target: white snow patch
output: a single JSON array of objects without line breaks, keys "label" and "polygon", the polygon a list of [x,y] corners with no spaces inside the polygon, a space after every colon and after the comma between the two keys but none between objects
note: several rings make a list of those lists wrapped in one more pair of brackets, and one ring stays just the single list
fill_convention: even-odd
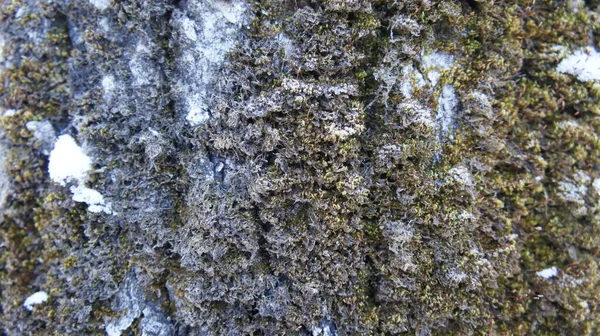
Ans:
[{"label": "white snow patch", "polygon": [[71,136],[67,135],[61,135],[58,139],[53,150],[50,154],[48,169],[49,173],[51,179],[64,187],[70,180],[74,180],[78,182],[82,182],[86,180],[88,171],[91,170],[91,160],[77,144]]},{"label": "white snow patch", "polygon": [[48,299],[48,295],[45,291],[41,291],[33,294],[27,298],[26,299],[23,304],[23,307],[28,310],[31,311],[33,310],[33,306],[41,304],[47,301]]},{"label": "white snow patch", "polygon": [[573,120],[569,120],[565,121],[562,121],[558,123],[558,128],[562,130],[577,130],[581,128],[581,125],[575,121]]},{"label": "white snow patch", "polygon": [[573,178],[577,183],[582,184],[588,184],[591,182],[591,178],[583,171],[578,171],[574,174]]},{"label": "white snow patch", "polygon": [[558,272],[558,268],[554,266],[555,267],[548,268],[541,271],[536,272],[536,274],[540,277],[547,279],[557,276]]},{"label": "white snow patch", "polygon": [[454,62],[454,56],[445,54],[438,52],[436,52],[431,54],[425,55],[423,59],[423,65],[425,69],[433,67],[438,68],[444,70],[448,70],[453,66]]},{"label": "white snow patch", "polygon": [[459,101],[454,88],[450,85],[446,85],[442,88],[442,92],[438,98],[438,112],[436,118],[436,122],[439,136],[441,141],[448,137],[453,140],[452,129],[454,126],[459,105]]},{"label": "white snow patch", "polygon": [[104,212],[111,215],[110,204],[105,204],[103,196],[98,192],[84,186],[85,182],[92,167],[92,161],[76,143],[72,137],[68,135],[61,135],[58,139],[49,157],[48,171],[51,179],[60,185],[65,186],[70,182],[76,185],[69,187],[73,195],[73,200],[77,202],[84,202],[89,205],[88,210],[95,213]]},{"label": "white snow patch", "polygon": [[569,56],[570,52],[568,47],[561,45],[555,45],[550,48],[551,53],[548,54],[559,59],[563,59]]},{"label": "white snow patch", "polygon": [[600,55],[593,46],[591,46],[578,50],[572,55],[562,60],[557,66],[556,70],[561,73],[566,73],[574,75],[581,81],[591,81],[600,80]]},{"label": "white snow patch", "polygon": [[97,191],[93,189],[88,188],[84,186],[72,186],[70,189],[73,195],[73,200],[77,202],[83,202],[88,204],[88,209],[90,212],[97,213],[104,212],[109,214],[112,213],[110,206],[105,204],[104,197]]},{"label": "white snow patch", "polygon": [[402,92],[403,96],[407,98],[411,98],[413,97],[412,92],[413,88],[411,82],[407,80],[405,80],[401,85],[400,91]]},{"label": "white snow patch", "polygon": [[91,4],[101,11],[102,11],[109,7],[111,3],[111,0],[89,0]]},{"label": "white snow patch", "polygon": [[476,105],[472,107],[476,113],[483,115],[488,118],[493,118],[493,111],[492,104],[488,95],[480,91],[473,91],[469,94],[475,104]]}]

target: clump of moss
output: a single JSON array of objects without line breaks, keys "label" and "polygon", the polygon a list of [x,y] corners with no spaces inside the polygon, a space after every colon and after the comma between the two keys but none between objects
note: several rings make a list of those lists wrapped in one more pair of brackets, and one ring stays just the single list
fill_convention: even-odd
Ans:
[{"label": "clump of moss", "polygon": [[[494,5],[470,2],[442,2],[426,5],[398,2],[394,4],[328,1],[323,14],[308,7],[299,8],[278,34],[293,36],[294,46],[302,56],[296,72],[265,72],[263,63],[252,63],[253,56],[233,55],[233,73],[266,73],[266,87],[241,75],[237,101],[221,105],[209,130],[214,150],[222,156],[236,156],[240,162],[259,162],[250,181],[250,194],[262,228],[270,272],[287,291],[286,303],[280,302],[286,314],[277,317],[302,328],[328,313],[349,333],[405,332],[458,333],[489,332],[488,326],[499,332],[593,331],[596,316],[583,308],[596,299],[586,286],[569,287],[568,293],[548,298],[536,293],[541,283],[535,272],[554,264],[565,268],[569,248],[582,257],[594,250],[594,240],[581,241],[585,235],[567,205],[552,205],[557,196],[552,191],[559,178],[569,175],[572,167],[596,154],[594,136],[573,135],[577,143],[569,142],[567,134],[553,135],[555,124],[572,117],[564,114],[566,103],[579,111],[575,117],[591,119],[584,111],[594,113],[592,86],[553,72],[557,59],[550,60],[538,45],[587,39],[591,14],[585,9],[574,15],[567,7],[551,12],[554,2],[513,1]],[[384,98],[374,68],[399,56],[416,62],[422,49],[443,51],[457,58],[457,65],[441,79],[458,90],[462,102],[458,128],[454,141],[438,141],[431,122],[411,123],[416,111],[436,111],[436,89],[427,87],[412,91],[421,105],[417,110],[397,87],[387,87]],[[565,319],[575,309],[580,325],[551,322],[544,311],[552,304],[564,305],[552,313]],[[254,25],[263,44],[255,52],[278,56],[266,43],[274,34],[265,34],[259,19]],[[284,141],[264,152],[259,145],[274,128]],[[565,285],[573,275],[569,267],[559,279],[543,283],[545,290]],[[318,296],[292,294],[305,286],[313,287]],[[260,93],[260,99],[244,107],[244,99]],[[590,269],[582,283],[594,282],[595,274]],[[355,91],[339,90],[341,84],[359,89]],[[230,116],[247,121],[229,124]],[[519,72],[527,72],[528,78],[515,79]],[[547,247],[563,245],[563,253]],[[265,109],[258,118],[252,109]],[[435,40],[434,48],[426,45],[429,38]],[[230,141],[238,134],[239,142]]]}]

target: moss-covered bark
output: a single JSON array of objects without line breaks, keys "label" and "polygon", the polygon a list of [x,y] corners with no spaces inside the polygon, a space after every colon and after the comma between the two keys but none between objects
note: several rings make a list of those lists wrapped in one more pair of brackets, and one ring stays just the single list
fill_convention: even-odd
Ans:
[{"label": "moss-covered bark", "polygon": [[[7,148],[6,169],[10,176],[10,192],[0,218],[0,283],[4,331],[8,334],[103,334],[116,329],[125,334],[228,334],[453,335],[598,334],[600,223],[599,83],[556,71],[558,62],[579,49],[598,45],[599,11],[596,1],[375,1],[359,0],[297,1],[98,1],[85,2],[57,1],[6,1],[0,5],[3,24],[2,107],[2,146]],[[115,214],[93,214],[47,177],[47,153],[26,122],[48,120],[59,134],[72,134],[95,161],[89,184],[111,201]],[[25,297],[43,289],[51,298],[30,312],[21,307]],[[545,279],[538,272],[556,266],[557,275]]]}]

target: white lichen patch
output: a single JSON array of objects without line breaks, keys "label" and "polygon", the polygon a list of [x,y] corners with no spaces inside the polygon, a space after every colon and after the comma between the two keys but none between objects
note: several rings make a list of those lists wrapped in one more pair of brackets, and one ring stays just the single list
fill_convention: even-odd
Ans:
[{"label": "white lichen patch", "polygon": [[335,329],[333,329],[329,323],[323,323],[323,322],[319,324],[319,325],[312,328],[311,331],[312,336],[336,336]]},{"label": "white lichen patch", "polygon": [[404,15],[399,15],[392,19],[391,27],[390,32],[390,40],[395,41],[394,35],[394,31],[399,31],[409,33],[414,36],[417,37],[421,35],[421,31],[425,28],[418,21],[414,19]]},{"label": "white lichen patch", "polygon": [[23,304],[23,307],[28,310],[31,311],[33,310],[33,306],[41,304],[47,301],[48,299],[48,295],[47,293],[43,291],[39,291],[26,298]]},{"label": "white lichen patch", "polygon": [[244,2],[237,0],[229,1],[217,0],[209,2],[191,2],[182,10],[175,11],[173,18],[173,26],[181,38],[177,41],[181,46],[181,55],[176,59],[179,76],[176,87],[180,97],[177,108],[183,110],[186,120],[193,126],[201,125],[211,116],[209,111],[211,90],[219,79],[217,75],[228,53],[236,46],[242,35],[243,24],[247,21],[247,7]]},{"label": "white lichen patch", "polygon": [[446,279],[452,282],[457,284],[462,282],[467,278],[467,274],[458,270],[459,269],[454,268],[447,271],[446,275]]},{"label": "white lichen patch", "polygon": [[287,36],[282,32],[276,36],[276,39],[279,46],[283,49],[285,57],[290,57],[294,55],[295,53],[296,47],[295,49],[294,41]]},{"label": "white lichen patch", "polygon": [[454,56],[445,54],[438,52],[437,52],[423,56],[422,61],[422,69],[432,86],[436,86],[444,72],[452,68],[454,64]]},{"label": "white lichen patch", "polygon": [[154,63],[152,62],[151,47],[140,41],[136,46],[136,48],[132,58],[129,63],[129,67],[134,79],[134,84],[138,86],[152,85],[159,82],[159,74]]},{"label": "white lichen patch", "polygon": [[331,124],[329,128],[329,133],[334,137],[340,140],[345,140],[354,135],[363,130],[359,129],[346,126],[346,127],[339,126],[335,124]]},{"label": "white lichen patch", "polygon": [[127,330],[133,323],[138,316],[133,315],[129,313],[127,315],[120,319],[116,321],[110,323],[106,325],[105,329],[107,336],[121,336],[125,330]]},{"label": "white lichen patch", "polygon": [[474,222],[476,219],[475,215],[467,211],[463,210],[464,211],[460,211],[456,216],[457,220],[461,221],[462,222]]},{"label": "white lichen patch", "polygon": [[592,184],[592,185],[597,195],[600,196],[600,178],[595,178]]},{"label": "white lichen patch", "polygon": [[413,253],[408,246],[415,238],[416,234],[413,226],[410,222],[398,221],[392,221],[380,226],[383,235],[386,239],[388,243],[388,248],[392,253],[394,261],[393,262],[400,266],[401,269],[405,271],[411,271],[415,270],[417,266],[415,263]]},{"label": "white lichen patch", "polygon": [[98,21],[98,26],[106,33],[107,33],[111,30],[108,18],[104,17]]},{"label": "white lichen patch", "polygon": [[459,189],[467,192],[474,197],[475,193],[475,184],[473,176],[468,168],[464,166],[458,166],[449,170],[447,174],[446,181],[449,184],[455,185]]},{"label": "white lichen patch", "polygon": [[5,111],[4,109],[3,116],[6,117],[11,117],[15,116],[18,112],[17,110],[13,109],[6,109]]},{"label": "white lichen patch", "polygon": [[195,42],[198,38],[196,31],[196,27],[195,22],[186,17],[183,17],[180,22],[181,28],[182,33],[191,41]]},{"label": "white lichen patch", "polygon": [[494,119],[492,103],[490,97],[486,94],[478,90],[470,92],[467,96],[467,98],[470,102],[468,110],[466,108],[464,113],[470,113],[475,115],[482,116],[488,119]]},{"label": "white lichen patch", "polygon": [[423,134],[431,132],[436,126],[432,111],[428,108],[422,105],[416,100],[409,100],[409,101],[399,104],[397,108],[398,113],[402,115],[403,123],[403,127],[410,127],[415,129],[419,131]]},{"label": "white lichen patch", "polygon": [[51,179],[55,182],[66,187],[68,182],[74,184],[70,188],[73,195],[73,200],[77,202],[85,202],[91,212],[103,212],[111,214],[110,205],[105,203],[102,195],[98,192],[92,189],[85,187],[85,183],[88,177],[88,174],[92,167],[92,161],[86,154],[81,147],[79,147],[71,136],[67,135],[62,135],[57,140],[49,158],[48,171]]},{"label": "white lichen patch", "polygon": [[395,253],[399,253],[400,249],[401,248],[412,241],[415,234],[413,226],[409,223],[404,222],[400,221],[394,221],[386,224],[383,229],[383,234],[390,242],[390,250]]},{"label": "white lichen patch", "polygon": [[554,277],[558,275],[558,268],[554,266],[537,272],[536,271],[536,275],[540,277],[545,279],[549,279]]},{"label": "white lichen patch", "polygon": [[28,12],[28,10],[27,6],[22,6],[18,8],[15,14],[15,18],[17,19],[21,19],[21,18],[25,17]]},{"label": "white lichen patch", "polygon": [[589,47],[577,50],[575,53],[562,60],[558,65],[556,69],[558,72],[571,74],[576,76],[579,81],[593,81],[600,80],[600,53],[598,53],[595,47],[589,45]]},{"label": "white lichen patch", "polygon": [[111,2],[111,0],[89,0],[91,4],[99,10],[102,11],[106,9],[110,6]]},{"label": "white lichen patch", "polygon": [[474,185],[473,178],[469,170],[464,166],[460,166],[452,168],[448,172],[448,174],[449,178],[458,183],[462,185],[466,185],[470,186]]},{"label": "white lichen patch", "polygon": [[282,82],[281,87],[286,91],[292,93],[304,95],[304,94],[311,95],[321,95],[330,98],[334,96],[345,95],[349,95],[356,96],[358,93],[358,86],[356,85],[346,83],[334,85],[325,85],[310,83],[295,79],[289,78],[284,78]]},{"label": "white lichen patch", "polygon": [[438,98],[438,107],[436,119],[436,123],[437,133],[441,142],[448,138],[453,139],[454,135],[452,134],[456,121],[457,114],[459,109],[459,103],[460,103],[455,90],[451,85],[446,85],[442,88],[442,92]]},{"label": "white lichen patch", "polygon": [[27,130],[32,133],[34,137],[37,141],[41,143],[42,153],[48,155],[53,143],[56,138],[56,134],[54,129],[52,125],[49,121],[46,120],[42,121],[30,121],[25,124]]},{"label": "white lichen patch", "polygon": [[570,181],[560,181],[559,184],[559,194],[558,194],[560,198],[566,201],[575,203],[581,205],[585,205],[585,200],[584,198],[587,193],[587,187],[584,185],[579,185]]},{"label": "white lichen patch", "polygon": [[565,201],[575,203],[579,205],[585,205],[585,197],[587,194],[588,187],[584,183],[587,181],[583,181],[574,179],[572,180],[567,180],[558,182],[559,187],[559,191],[558,196]]},{"label": "white lichen patch", "polygon": [[0,143],[0,212],[3,210],[6,204],[6,200],[8,196],[10,187],[10,177],[7,170],[5,158],[7,157],[6,149],[3,143]]},{"label": "white lichen patch", "polygon": [[[4,49],[6,45],[6,39],[5,35],[0,33],[0,63],[2,63],[6,60],[5,59]],[[0,64],[0,69],[2,68],[2,64]]]},{"label": "white lichen patch", "polygon": [[114,76],[112,75],[107,75],[102,78],[101,83],[104,93],[103,97],[105,101],[110,101],[114,95],[117,87],[116,81]]},{"label": "white lichen patch", "polygon": [[426,82],[424,77],[418,70],[413,67],[410,63],[402,68],[402,82],[400,86],[400,90],[404,97],[409,99],[413,97],[413,92],[414,88],[421,88],[425,86]]},{"label": "white lichen patch", "polygon": [[573,176],[573,178],[558,182],[558,197],[564,201],[573,205],[572,212],[575,216],[579,217],[584,215],[587,213],[586,200],[585,200],[588,190],[588,185],[592,179],[588,175],[580,171]]},{"label": "white lichen patch", "polygon": [[569,7],[573,12],[577,13],[585,7],[586,5],[584,0],[569,0]]},{"label": "white lichen patch", "polygon": [[186,120],[193,126],[202,125],[210,116],[208,110],[208,106],[202,94],[193,94],[185,99],[186,100],[188,111],[186,116]]}]

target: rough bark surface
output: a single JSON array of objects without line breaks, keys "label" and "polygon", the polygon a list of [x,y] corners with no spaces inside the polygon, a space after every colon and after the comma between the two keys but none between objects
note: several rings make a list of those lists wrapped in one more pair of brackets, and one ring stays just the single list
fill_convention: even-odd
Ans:
[{"label": "rough bark surface", "polygon": [[531,0],[395,0],[3,0],[0,7],[0,325],[6,335],[508,335],[597,335],[600,331],[600,169],[600,54],[600,1]]}]

